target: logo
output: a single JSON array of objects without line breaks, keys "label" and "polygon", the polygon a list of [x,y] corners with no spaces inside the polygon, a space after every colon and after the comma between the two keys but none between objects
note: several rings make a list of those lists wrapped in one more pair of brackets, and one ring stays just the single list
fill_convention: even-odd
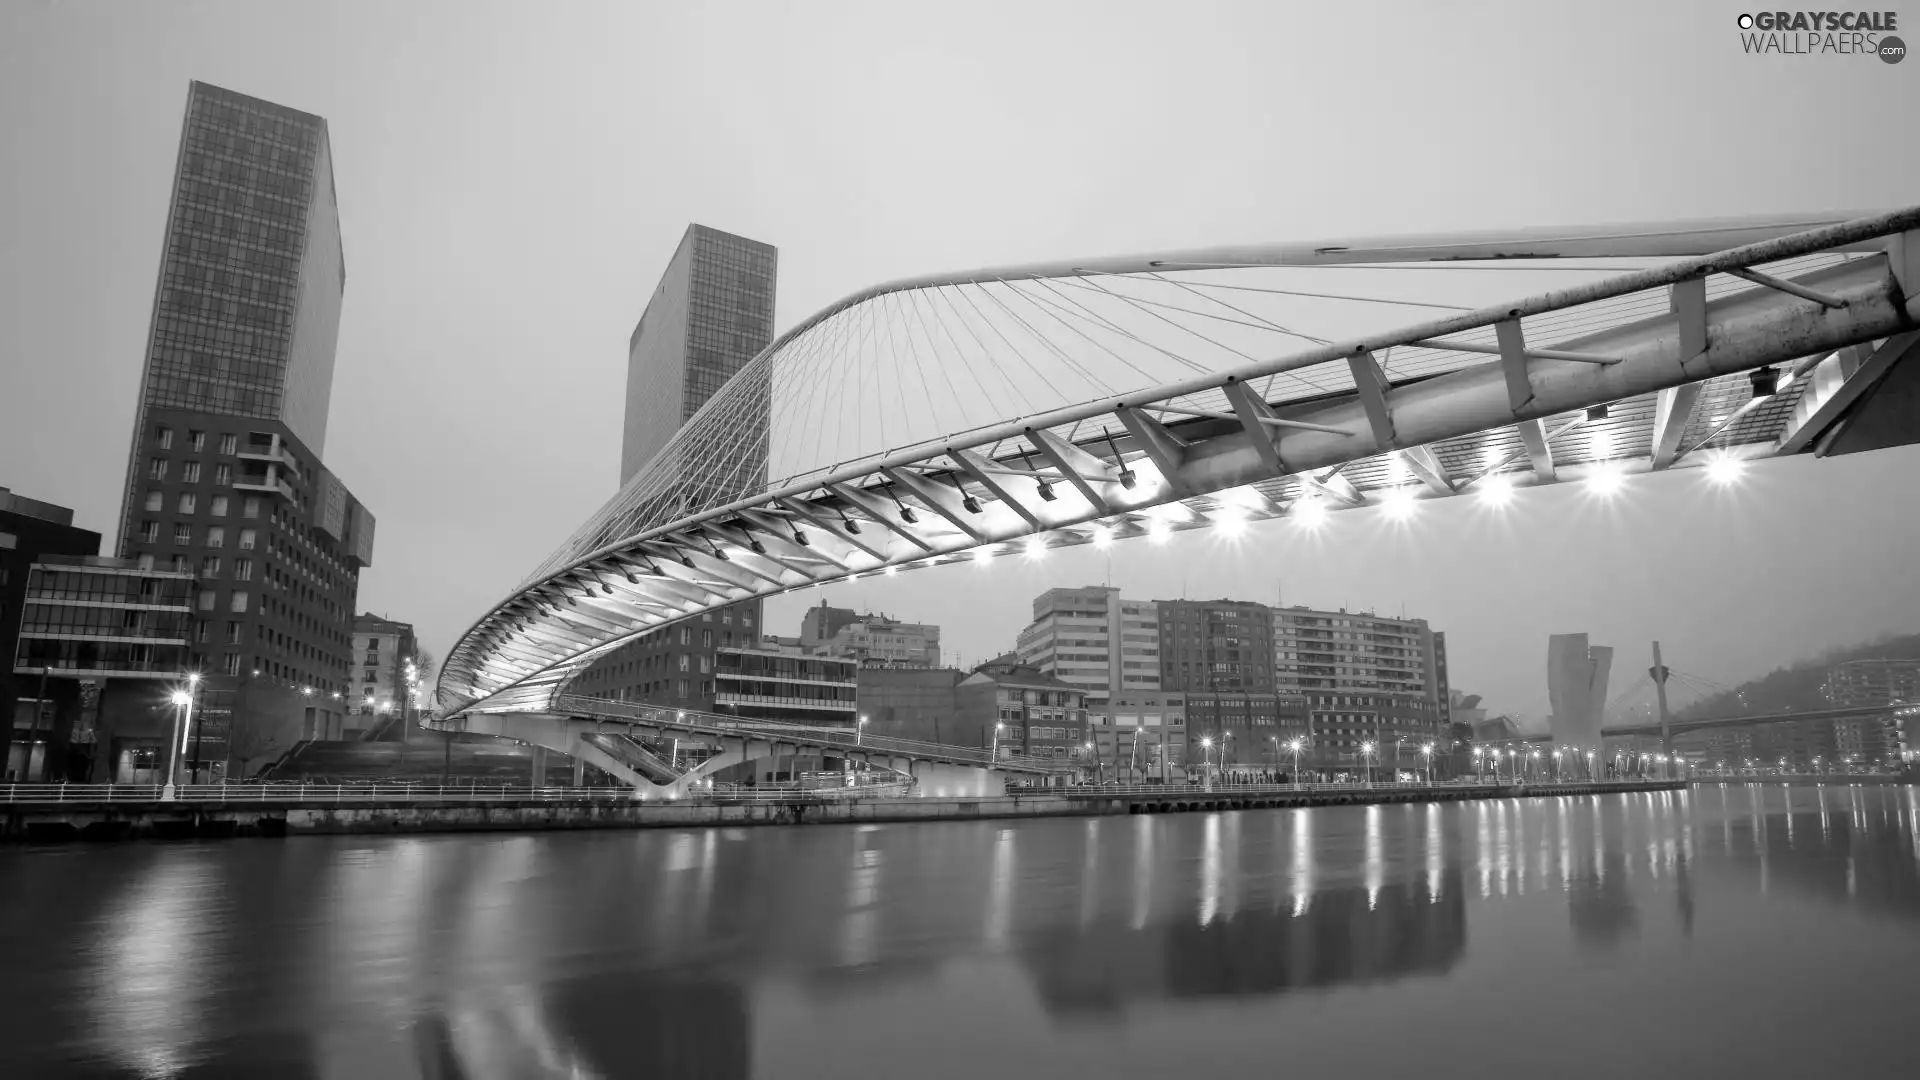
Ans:
[{"label": "logo", "polygon": [[1808,12],[1768,11],[1738,15],[1736,20],[1743,51],[1751,54],[1822,55],[1876,57],[1886,64],[1896,64],[1904,59],[1907,51],[1902,39],[1894,35],[1898,27],[1898,13],[1891,11]]}]

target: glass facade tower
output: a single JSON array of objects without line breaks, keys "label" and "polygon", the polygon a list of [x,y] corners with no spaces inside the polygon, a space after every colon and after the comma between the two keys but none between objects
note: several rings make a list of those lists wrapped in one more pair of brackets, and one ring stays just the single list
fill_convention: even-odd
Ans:
[{"label": "glass facade tower", "polygon": [[146,566],[196,574],[191,666],[207,676],[209,724],[247,729],[234,748],[237,762],[266,757],[291,739],[338,737],[344,715],[358,570],[371,562],[374,519],[322,464],[345,274],[327,122],[323,118],[196,81],[189,91],[139,396],[117,545],[120,556]]}]

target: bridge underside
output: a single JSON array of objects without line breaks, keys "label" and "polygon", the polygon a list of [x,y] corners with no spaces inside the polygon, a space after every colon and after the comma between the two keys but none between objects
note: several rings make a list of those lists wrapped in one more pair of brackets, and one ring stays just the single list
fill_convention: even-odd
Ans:
[{"label": "bridge underside", "polygon": [[[818,758],[848,762],[854,768],[886,769],[915,780],[913,795],[936,797],[985,797],[1003,794],[1012,771],[878,750],[774,737],[716,735],[702,732],[611,727],[603,720],[529,712],[494,713],[470,712],[464,716],[464,731],[511,739],[575,757],[633,788],[637,798],[673,800],[689,796],[714,778],[738,766],[760,762]],[[683,768],[666,761],[636,741],[636,736],[677,737],[714,751],[692,767]]]},{"label": "bridge underside", "polygon": [[[1912,441],[1920,364],[1920,208],[1844,221],[1808,219],[1688,228],[1642,227],[1450,240],[1275,246],[1012,269],[880,286],[831,308],[784,336],[724,387],[659,457],[536,574],[473,627],[451,651],[438,688],[443,711],[548,712],[578,673],[635,636],[724,605],[851,578],[1204,528],[1233,531],[1278,516],[1310,526],[1331,510],[1376,506],[1400,515],[1421,501],[1475,493],[1502,500],[1516,488],[1574,480],[1611,484],[1632,473],[1705,466],[1710,477],[1757,457],[1841,453]],[[1195,294],[1238,313],[1219,322],[1303,336],[1250,310],[1251,296],[1288,290],[1232,283],[1230,275],[1309,265],[1481,266],[1545,259],[1662,258],[1664,264],[1261,361],[1201,369],[1203,373],[909,446],[810,463],[770,483],[765,417],[783,372],[838,349],[881,358],[913,352],[916,342],[953,342],[948,368],[970,360],[962,330],[986,347],[992,330],[1018,360],[1030,351],[1085,365],[1095,346],[1129,368],[1150,351],[1187,361],[1146,317],[1127,325],[1086,305],[1131,289],[1127,310],[1190,323]],[[1008,315],[941,323],[931,296],[962,312],[954,298],[999,303],[1029,336],[1016,343]],[[879,311],[912,315],[900,338],[883,337]],[[1004,301],[1027,301],[1072,332],[1056,329]],[[863,337],[842,332],[847,318],[871,321]]]}]

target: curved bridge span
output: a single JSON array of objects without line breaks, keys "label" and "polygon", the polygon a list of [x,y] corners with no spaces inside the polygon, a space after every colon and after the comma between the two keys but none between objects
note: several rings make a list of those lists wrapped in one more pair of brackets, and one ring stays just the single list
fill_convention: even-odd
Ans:
[{"label": "curved bridge span", "polygon": [[[1851,407],[1920,349],[1920,207],[1883,213],[1230,248],[1008,268],[895,282],[853,295],[791,329],[724,386],[632,481],[533,574],[479,619],[451,649],[436,690],[442,714],[559,713],[570,681],[595,661],[638,635],[728,604],[857,577],[1210,527],[1232,530],[1277,516],[1312,524],[1328,511],[1377,505],[1401,513],[1418,501],[1473,492],[1501,498],[1516,487],[1823,450]],[[1570,286],[1478,306],[1301,289],[1286,274],[1344,268],[1379,279],[1389,270],[1490,270],[1489,280],[1526,268],[1582,274]],[[1318,338],[1294,329],[1283,307],[1305,297],[1451,312],[1347,337]]]}]

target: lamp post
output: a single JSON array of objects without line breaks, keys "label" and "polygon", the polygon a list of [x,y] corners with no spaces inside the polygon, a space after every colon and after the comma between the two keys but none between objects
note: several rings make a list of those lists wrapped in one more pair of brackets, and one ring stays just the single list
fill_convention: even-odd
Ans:
[{"label": "lamp post", "polygon": [[1432,763],[1434,748],[1433,743],[1426,743],[1421,747],[1421,752],[1424,759],[1427,782],[1429,787],[1433,787],[1433,778]]},{"label": "lamp post", "polygon": [[191,708],[193,697],[189,690],[177,687],[170,695],[170,703],[175,707],[174,726],[169,738],[166,778],[161,794],[161,801],[174,801],[176,796],[176,782],[186,735],[186,710]]},{"label": "lamp post", "polygon": [[1363,767],[1363,783],[1368,786],[1372,785],[1371,761],[1377,745],[1369,740],[1362,743],[1360,748]]},{"label": "lamp post", "polygon": [[999,760],[998,755],[998,741],[1001,733],[1004,728],[1004,722],[996,722],[994,726],[994,732],[992,742],[992,748],[990,752],[990,762],[996,762]]},{"label": "lamp post", "polygon": [[1209,789],[1211,788],[1211,772],[1210,749],[1212,745],[1212,738],[1208,736],[1202,738],[1201,743],[1203,750],[1203,785]]},{"label": "lamp post", "polygon": [[1539,770],[1540,751],[1532,748],[1529,752],[1529,775],[1531,779]]},{"label": "lamp post", "polygon": [[1096,770],[1095,784],[1104,783],[1103,765],[1097,753],[1095,742],[1090,741],[1084,744],[1084,749],[1093,757]]},{"label": "lamp post", "polygon": [[861,746],[863,742],[864,727],[868,724],[868,719],[865,715],[861,715],[857,718],[856,731],[856,746]]},{"label": "lamp post", "polygon": [[1293,764],[1292,777],[1293,785],[1297,791],[1300,782],[1299,773],[1299,755],[1303,745],[1303,741],[1297,737],[1289,741],[1288,746],[1292,754]]},{"label": "lamp post", "polygon": [[188,784],[198,783],[198,775],[202,761],[201,753],[204,722],[196,725],[193,721],[194,707],[200,675],[196,672],[188,673],[188,683],[187,692],[189,700],[186,710],[187,725],[192,734],[192,748]]}]

